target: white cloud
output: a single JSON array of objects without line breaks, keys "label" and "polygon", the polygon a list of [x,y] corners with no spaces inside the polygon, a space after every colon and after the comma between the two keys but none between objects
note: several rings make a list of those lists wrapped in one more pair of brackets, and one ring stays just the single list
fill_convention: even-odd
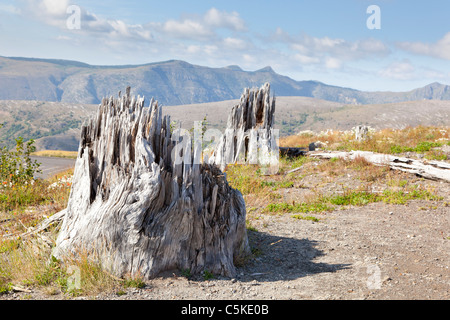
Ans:
[{"label": "white cloud", "polygon": [[190,39],[203,39],[212,37],[214,35],[213,31],[208,28],[203,24],[198,21],[187,19],[182,21],[170,20],[165,22],[162,26],[161,31],[168,35],[179,38]]},{"label": "white cloud", "polygon": [[10,14],[20,14],[21,12],[20,8],[17,7],[13,5],[1,4],[0,5],[0,12],[4,12]]},{"label": "white cloud", "polygon": [[305,34],[293,36],[278,27],[275,32],[267,39],[270,41],[282,43],[288,46],[293,52],[292,57],[303,65],[321,65],[328,69],[339,69],[343,67],[345,63],[355,61],[367,59],[371,59],[375,57],[385,57],[390,53],[390,49],[382,41],[375,39],[365,39],[354,41],[350,41],[340,38],[332,38],[327,36],[323,37],[315,37]]},{"label": "white cloud", "polygon": [[450,73],[442,70],[437,70],[432,68],[428,66],[418,65],[413,64],[409,59],[402,59],[404,60],[395,61],[391,63],[386,67],[382,69],[378,72],[378,75],[384,78],[396,80],[408,81],[417,80],[425,80],[430,82],[439,81],[447,81],[450,75]]},{"label": "white cloud", "polygon": [[434,57],[446,60],[450,60],[450,32],[447,32],[441,39],[434,43],[412,42],[403,42],[397,43],[397,47],[406,51],[408,51],[416,54]]},{"label": "white cloud", "polygon": [[[98,36],[100,34],[104,37],[110,38],[107,40],[152,40],[152,32],[142,25],[132,25],[120,20],[116,20],[101,18],[79,6],[80,12],[80,28],[74,31],[79,34],[94,34]],[[49,25],[57,27],[66,32],[74,32],[67,28],[67,19],[71,16],[72,12],[68,12],[68,8],[74,4],[69,0],[24,0],[26,10],[26,14],[40,20]]]},{"label": "white cloud", "polygon": [[316,57],[312,57],[298,53],[294,55],[294,59],[303,64],[309,65],[312,64],[316,64],[320,63],[320,59]]},{"label": "white cloud", "polygon": [[331,57],[327,57],[325,60],[325,66],[329,69],[340,69],[342,65],[342,61],[339,60],[339,59]]},{"label": "white cloud", "polygon": [[409,60],[403,59],[405,60],[392,62],[389,66],[379,71],[379,75],[385,78],[393,79],[398,80],[414,80],[416,77],[416,70]]},{"label": "white cloud", "polygon": [[69,0],[43,0],[39,2],[40,9],[41,7],[43,11],[49,15],[54,16],[64,16],[66,13],[66,11],[69,6],[70,5]]},{"label": "white cloud", "polygon": [[242,39],[230,37],[228,37],[223,40],[223,42],[224,46],[230,49],[242,50],[246,48],[247,46],[247,42]]},{"label": "white cloud", "polygon": [[217,38],[216,29],[227,29],[234,32],[246,30],[244,21],[240,18],[238,13],[234,12],[219,11],[215,8],[210,8],[205,14],[177,20],[172,19],[162,23],[151,23],[151,25],[155,31],[173,37],[186,40],[211,40]]},{"label": "white cloud", "polygon": [[233,12],[229,13],[224,11],[220,11],[215,8],[211,8],[205,15],[203,19],[206,25],[216,28],[225,28],[230,29],[236,31],[246,31],[245,23],[240,17],[237,12]]}]

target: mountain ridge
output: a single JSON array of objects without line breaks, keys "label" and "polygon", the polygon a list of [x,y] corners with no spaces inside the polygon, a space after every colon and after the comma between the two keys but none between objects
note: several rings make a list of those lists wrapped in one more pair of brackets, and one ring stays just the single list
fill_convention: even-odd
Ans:
[{"label": "mountain ridge", "polygon": [[246,71],[236,65],[218,68],[196,65],[180,60],[171,60],[134,65],[98,66],[72,60],[13,57],[0,57],[0,100],[32,100],[92,104],[98,104],[103,97],[114,96],[127,86],[131,86],[133,94],[157,99],[162,105],[179,105],[239,99],[244,87],[259,87],[266,82],[271,83],[272,93],[278,96],[297,96],[308,97],[347,104],[375,104],[422,100],[450,100],[450,86],[436,82],[423,87],[404,92],[376,91],[371,92],[330,85],[314,80],[295,80],[287,76],[276,73],[270,65],[255,71]]}]

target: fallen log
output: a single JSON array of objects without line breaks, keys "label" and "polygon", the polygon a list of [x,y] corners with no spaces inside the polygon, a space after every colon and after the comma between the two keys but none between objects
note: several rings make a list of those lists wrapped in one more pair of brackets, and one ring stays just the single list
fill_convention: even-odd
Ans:
[{"label": "fallen log", "polygon": [[339,158],[351,160],[360,157],[375,165],[388,166],[392,169],[410,173],[425,178],[433,180],[440,180],[450,182],[450,164],[442,161],[425,161],[395,156],[396,155],[382,154],[365,151],[353,151],[349,152],[337,152],[315,153],[309,153],[310,156],[324,159]]},{"label": "fallen log", "polygon": [[117,277],[140,275],[146,278],[152,278],[165,271],[174,270],[190,270],[191,274],[207,271],[231,277],[236,275],[234,260],[242,258],[250,253],[245,224],[246,216],[245,203],[241,193],[229,186],[222,172],[217,166],[198,162],[202,146],[188,141],[185,148],[180,148],[180,137],[173,134],[170,125],[170,117],[162,115],[162,111],[157,102],[152,100],[149,108],[144,107],[144,98],[132,98],[128,87],[126,94],[117,98],[103,99],[95,117],[82,127],[81,138],[67,210],[52,255],[63,260],[68,255],[77,255],[80,251],[89,252],[92,258],[98,260],[107,271]]}]

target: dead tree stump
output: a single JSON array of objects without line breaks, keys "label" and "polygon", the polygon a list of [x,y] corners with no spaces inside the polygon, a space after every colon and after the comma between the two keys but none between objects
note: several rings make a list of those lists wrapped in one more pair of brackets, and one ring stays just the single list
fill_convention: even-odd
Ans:
[{"label": "dead tree stump", "polygon": [[117,98],[103,99],[95,118],[82,128],[81,138],[68,207],[52,255],[63,260],[69,254],[77,255],[80,251],[89,252],[108,271],[119,277],[139,274],[146,278],[151,278],[167,270],[189,270],[193,274],[207,270],[212,273],[231,277],[235,275],[234,259],[250,254],[245,224],[246,214],[245,202],[240,192],[230,187],[220,169],[214,165],[197,163],[199,147],[177,150],[177,140],[172,136],[169,116],[163,116],[158,103],[152,100],[149,108],[144,106],[144,98],[132,98],[128,87],[126,94]]},{"label": "dead tree stump", "polygon": [[224,170],[228,164],[260,164],[264,166],[274,166],[278,168],[279,149],[277,140],[279,136],[278,131],[274,129],[275,98],[270,98],[270,84],[267,83],[259,89],[252,89],[246,88],[240,99],[240,103],[233,107],[229,115],[226,129],[208,162],[213,163],[220,166],[221,170]]}]

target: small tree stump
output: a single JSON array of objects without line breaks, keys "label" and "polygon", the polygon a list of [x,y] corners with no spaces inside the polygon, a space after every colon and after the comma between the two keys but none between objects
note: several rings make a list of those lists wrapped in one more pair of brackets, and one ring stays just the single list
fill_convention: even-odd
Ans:
[{"label": "small tree stump", "polygon": [[116,276],[141,275],[146,278],[152,278],[164,271],[177,269],[188,270],[193,274],[207,270],[212,273],[233,277],[236,272],[234,260],[250,253],[245,225],[246,211],[244,199],[239,191],[230,187],[220,169],[216,165],[194,163],[200,151],[196,144],[193,150],[177,149],[177,140],[172,136],[169,116],[163,116],[158,103],[152,100],[149,108],[144,108],[144,98],[130,98],[130,87],[125,95],[117,98],[103,99],[95,118],[82,128],[81,138],[68,207],[52,255],[63,260],[69,254],[78,255],[81,251],[88,252],[107,270]]},{"label": "small tree stump", "polygon": [[274,128],[275,98],[270,98],[270,84],[267,83],[259,89],[252,89],[246,88],[240,99],[239,104],[235,105],[230,112],[225,133],[222,137],[209,160],[209,163],[213,163],[220,166],[221,170],[224,170],[228,164],[260,164],[264,166],[270,166],[278,168],[279,152],[278,141],[279,133]]}]

